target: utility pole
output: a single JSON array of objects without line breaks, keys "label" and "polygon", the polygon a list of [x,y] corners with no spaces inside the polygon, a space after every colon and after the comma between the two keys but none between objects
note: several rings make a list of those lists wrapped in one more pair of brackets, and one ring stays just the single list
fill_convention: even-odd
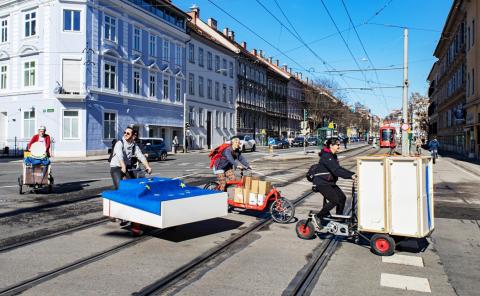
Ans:
[{"label": "utility pole", "polygon": [[[409,84],[408,79],[408,29],[404,28],[404,74],[403,89],[402,120],[402,124],[408,124],[408,85]],[[408,143],[409,143],[407,130],[402,128],[402,156],[409,156],[409,147]]]},{"label": "utility pole", "polygon": [[184,118],[183,133],[184,137],[183,141],[184,143],[184,147],[183,152],[186,153],[187,153],[187,95],[185,92],[184,97],[184,113],[183,120]]},{"label": "utility pole", "polygon": [[[304,109],[304,129],[306,132],[307,128],[307,111],[308,110]],[[306,146],[307,134],[305,131],[304,139],[303,137],[304,140],[303,145],[305,155],[306,153]]]}]

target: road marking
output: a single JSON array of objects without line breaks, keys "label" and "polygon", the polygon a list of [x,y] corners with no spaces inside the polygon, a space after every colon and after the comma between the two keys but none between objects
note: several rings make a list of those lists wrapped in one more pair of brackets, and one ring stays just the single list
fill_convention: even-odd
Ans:
[{"label": "road marking", "polygon": [[450,165],[467,174],[475,178],[478,178],[478,176],[465,169],[459,165],[458,165],[452,161],[451,160],[447,160],[447,161]]},{"label": "road marking", "polygon": [[380,284],[384,287],[396,288],[404,290],[414,291],[425,292],[431,293],[431,289],[429,284],[428,279],[424,278],[407,276],[392,274],[385,273],[381,273],[381,279]]},{"label": "road marking", "polygon": [[186,166],[190,164],[191,163],[182,163],[178,164],[178,166]]},{"label": "road marking", "polygon": [[407,265],[420,267],[424,267],[423,258],[415,256],[411,256],[395,254],[392,256],[383,256],[382,258],[382,262],[385,263],[389,263]]}]

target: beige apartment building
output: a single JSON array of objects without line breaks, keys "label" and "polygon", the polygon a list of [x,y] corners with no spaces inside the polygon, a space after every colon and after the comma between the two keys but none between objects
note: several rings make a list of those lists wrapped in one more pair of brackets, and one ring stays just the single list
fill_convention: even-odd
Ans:
[{"label": "beige apartment building", "polygon": [[468,154],[467,137],[466,122],[465,118],[466,110],[466,93],[468,77],[470,76],[470,84],[473,90],[475,87],[475,75],[473,67],[467,64],[466,51],[468,40],[473,44],[475,37],[475,30],[472,30],[471,23],[467,23],[467,12],[468,0],[455,0],[450,11],[444,26],[439,43],[438,43],[434,52],[434,56],[438,59],[429,74],[428,79],[430,83],[429,95],[430,101],[429,111],[430,123],[430,136],[437,136],[442,150],[456,153],[464,155]]}]

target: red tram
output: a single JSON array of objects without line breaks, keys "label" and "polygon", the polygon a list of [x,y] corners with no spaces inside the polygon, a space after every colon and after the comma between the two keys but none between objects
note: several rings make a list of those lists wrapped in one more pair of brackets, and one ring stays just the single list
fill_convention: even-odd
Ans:
[{"label": "red tram", "polygon": [[383,148],[390,148],[393,141],[393,146],[396,146],[395,139],[395,135],[396,131],[394,127],[388,126],[382,126],[380,129],[380,147]]}]

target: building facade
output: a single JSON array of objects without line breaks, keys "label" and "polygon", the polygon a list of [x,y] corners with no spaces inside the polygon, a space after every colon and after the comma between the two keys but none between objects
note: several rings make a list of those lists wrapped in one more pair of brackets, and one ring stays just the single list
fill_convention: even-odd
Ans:
[{"label": "building facade", "polygon": [[430,126],[435,120],[436,126],[436,135],[439,141],[442,149],[447,151],[465,155],[467,151],[465,125],[465,113],[467,81],[472,81],[471,75],[466,63],[466,42],[468,29],[466,27],[466,17],[467,13],[464,0],[454,1],[446,22],[440,40],[434,52],[434,56],[438,59],[429,75],[430,83],[430,102],[435,104],[434,108],[435,112],[432,112]]},{"label": "building facade", "polygon": [[139,129],[141,137],[163,137],[169,147],[172,136],[178,135],[182,139],[183,121],[183,96],[186,86],[185,42],[190,38],[186,33],[186,24],[188,16],[167,1],[137,1],[133,0],[109,1],[51,1],[3,1],[1,20],[3,34],[0,49],[1,88],[0,93],[0,141],[13,148],[13,139],[20,143],[28,141],[40,125],[47,125],[47,131],[54,139],[54,156],[86,156],[106,153],[113,139],[121,137],[123,129],[129,125],[134,125]]},{"label": "building facade", "polygon": [[466,14],[465,24],[466,30],[466,68],[467,76],[466,97],[465,112],[466,110],[465,121],[465,130],[466,150],[468,157],[480,159],[480,105],[479,76],[478,69],[480,69],[480,44],[477,35],[480,31],[480,27],[478,23],[478,19],[480,15],[480,3],[477,1],[464,1]]},{"label": "building facade", "polygon": [[303,85],[301,78],[298,73],[292,74],[291,68],[289,72],[290,76],[287,87],[288,94],[287,99],[287,114],[288,120],[287,125],[288,127],[287,132],[287,136],[290,138],[297,136],[301,131],[301,121],[303,121],[305,104],[305,95]]},{"label": "building facade", "polygon": [[202,29],[197,24],[207,25],[200,19],[200,11],[197,7],[188,14],[192,17],[188,27],[191,38],[187,45],[187,107],[190,126],[189,130],[193,149],[211,149],[223,143],[236,134],[235,105],[235,99],[237,95],[236,88],[235,54]]}]

